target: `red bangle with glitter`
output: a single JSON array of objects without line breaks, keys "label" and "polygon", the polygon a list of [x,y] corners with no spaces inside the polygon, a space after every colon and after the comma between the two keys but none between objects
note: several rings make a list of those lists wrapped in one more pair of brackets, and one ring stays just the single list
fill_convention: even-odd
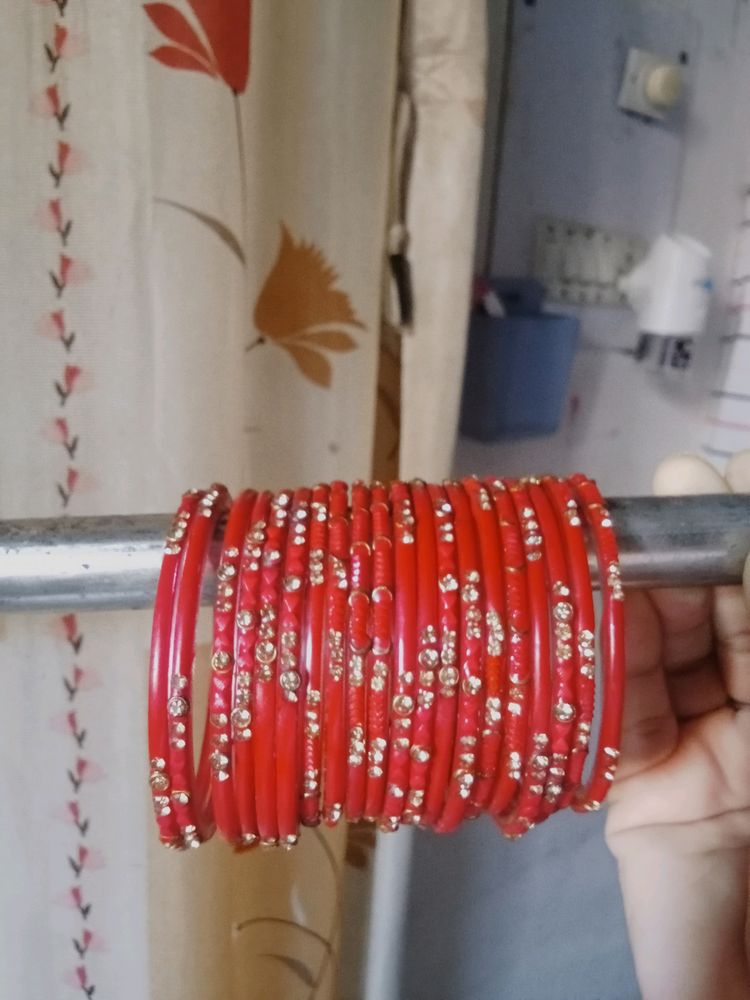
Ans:
[{"label": "red bangle with glitter", "polygon": [[216,529],[225,514],[230,499],[225,487],[215,484],[199,501],[198,508],[188,526],[184,552],[177,579],[170,645],[169,698],[167,704],[170,737],[169,756],[174,812],[186,846],[198,846],[213,834],[214,826],[210,800],[210,745],[204,738],[196,772],[194,761],[191,702],[196,630],[203,575]]},{"label": "red bangle with glitter", "polygon": [[169,683],[169,664],[171,632],[176,582],[182,557],[186,533],[203,494],[195,490],[183,495],[179,508],[173,520],[166,540],[154,607],[151,644],[148,703],[148,740],[150,763],[150,787],[161,842],[167,847],[183,847],[182,838],[172,807],[171,780],[169,765],[169,719],[166,706]]},{"label": "red bangle with glitter", "polygon": [[297,842],[299,834],[299,804],[301,781],[299,762],[301,743],[301,674],[299,669],[309,534],[309,522],[311,491],[302,487],[294,492],[289,519],[282,585],[282,594],[279,618],[279,652],[278,687],[276,693],[276,758],[277,808],[279,839],[282,846],[290,847]]},{"label": "red bangle with glitter", "polygon": [[512,838],[520,836],[534,825],[542,800],[549,762],[549,732],[551,701],[549,616],[546,579],[543,561],[543,541],[535,509],[532,505],[529,491],[524,482],[507,483],[521,527],[527,570],[531,633],[531,677],[527,696],[530,702],[524,765],[520,788],[515,804],[508,814],[500,816],[499,824],[504,834]]},{"label": "red bangle with glitter", "polygon": [[504,593],[508,673],[507,692],[503,708],[503,734],[498,771],[489,809],[495,815],[506,813],[518,792],[521,779],[523,755],[525,751],[529,706],[529,688],[531,665],[529,598],[526,577],[526,563],[520,527],[511,495],[502,480],[492,480],[486,483],[494,502],[498,523],[504,567]]},{"label": "red bangle with glitter", "polygon": [[479,568],[481,564],[477,536],[468,498],[461,484],[448,482],[446,486],[448,498],[455,512],[455,526],[460,586],[460,631],[459,635],[460,669],[456,729],[451,775],[443,811],[436,825],[436,830],[442,833],[454,831],[465,816],[477,769],[477,751],[483,708],[485,634],[484,623],[484,587]]},{"label": "red bangle with glitter", "polygon": [[374,821],[380,820],[385,793],[386,753],[388,746],[388,718],[389,688],[392,661],[393,569],[392,524],[387,492],[381,483],[374,483],[371,490],[372,546],[372,590],[370,632],[372,644],[366,660],[367,702],[367,772],[365,818]]},{"label": "red bangle with glitter", "polygon": [[[566,481],[549,477],[543,480],[543,486],[552,503],[563,539],[574,613],[571,638],[573,670],[571,697],[563,696],[559,699],[576,707],[575,725],[571,732],[566,773],[560,773],[553,762],[549,777],[563,786],[563,795],[559,801],[560,807],[569,805],[571,797],[581,783],[595,707],[595,611],[585,535],[579,508],[571,487]],[[558,637],[565,642],[566,631]]]},{"label": "red bangle with glitter", "polygon": [[502,723],[501,707],[505,691],[507,666],[505,653],[503,572],[500,541],[494,505],[487,488],[474,478],[468,478],[462,483],[469,497],[480,546],[485,602],[485,640],[486,644],[485,667],[484,714],[477,755],[477,773],[466,814],[476,816],[487,808],[495,782],[501,749]]},{"label": "red bangle with glitter", "polygon": [[431,484],[427,488],[432,507],[436,535],[439,602],[438,606],[440,637],[440,664],[435,705],[434,750],[421,826],[434,826],[441,815],[446,799],[452,764],[457,711],[457,691],[460,678],[458,666],[458,635],[460,623],[458,565],[453,508],[443,487]]},{"label": "red bangle with glitter", "polygon": [[255,777],[252,704],[255,644],[257,640],[259,619],[261,562],[272,495],[265,490],[256,497],[251,515],[250,528],[244,539],[237,582],[238,602],[235,622],[233,684],[233,708],[230,716],[235,797],[240,830],[240,843],[248,848],[258,841],[257,813],[255,803]]},{"label": "red bangle with glitter", "polygon": [[303,709],[302,759],[303,773],[303,794],[300,809],[302,823],[308,826],[318,825],[320,821],[320,801],[322,762],[322,718],[323,704],[322,651],[326,588],[328,573],[328,528],[330,488],[326,484],[318,484],[312,492],[308,569],[300,666],[302,679]]},{"label": "red bangle with glitter", "polygon": [[588,522],[593,538],[600,570],[602,601],[602,615],[600,633],[600,642],[602,653],[602,704],[597,749],[588,783],[574,798],[573,807],[579,811],[593,811],[599,809],[609,790],[619,761],[624,688],[625,666],[624,639],[624,595],[621,578],[618,547],[610,516],[598,487],[593,481],[582,475],[575,475],[570,480]]},{"label": "red bangle with glitter", "polygon": [[349,543],[348,488],[344,482],[334,481],[331,485],[329,524],[329,572],[326,596],[326,620],[323,637],[323,659],[322,663],[325,707],[323,733],[323,818],[327,825],[335,825],[341,817],[346,796],[347,754],[345,695],[345,653],[349,582]]},{"label": "red bangle with glitter", "polygon": [[417,684],[408,785],[409,789],[403,820],[420,824],[428,786],[435,739],[435,696],[439,663],[438,610],[438,583],[437,545],[432,505],[426,485],[419,480],[410,484],[416,524],[417,594],[416,621],[418,642],[417,663]]},{"label": "red bangle with glitter", "polygon": [[386,793],[382,813],[382,825],[389,830],[397,829],[401,821],[408,789],[411,741],[416,689],[414,673],[417,647],[416,624],[417,600],[417,572],[415,542],[415,522],[409,485],[395,481],[391,486],[391,503],[393,514],[394,548],[394,666],[392,680],[390,706],[390,742],[386,773]]},{"label": "red bangle with glitter", "polygon": [[552,689],[552,708],[550,722],[549,764],[544,794],[535,822],[545,819],[560,807],[562,799],[573,735],[573,727],[576,711],[576,677],[577,659],[574,648],[573,636],[576,614],[561,529],[546,491],[539,483],[533,482],[529,486],[529,493],[544,541],[543,554],[550,615],[549,626],[551,630],[551,656],[553,668]]},{"label": "red bangle with glitter", "polygon": [[253,676],[255,795],[257,818],[261,845],[270,846],[278,842],[275,729],[277,672],[278,668],[278,624],[283,563],[288,526],[291,493],[281,490],[272,500],[268,526],[262,555],[258,636],[255,647]]},{"label": "red bangle with glitter", "polygon": [[241,551],[257,494],[251,490],[245,490],[237,497],[232,506],[225,531],[220,562],[217,574],[218,581],[216,598],[214,604],[214,622],[206,736],[211,748],[209,760],[211,767],[211,793],[214,816],[218,832],[233,845],[239,842],[240,830],[235,801],[231,748],[231,727],[230,718],[233,708],[233,664],[235,629],[238,594],[237,586],[241,556]]},{"label": "red bangle with glitter", "polygon": [[349,622],[347,646],[347,685],[348,767],[345,817],[350,822],[358,822],[364,813],[366,788],[366,707],[365,662],[371,643],[368,630],[372,584],[372,566],[370,500],[370,489],[364,484],[356,481],[352,487],[351,538],[351,589],[349,597]]}]

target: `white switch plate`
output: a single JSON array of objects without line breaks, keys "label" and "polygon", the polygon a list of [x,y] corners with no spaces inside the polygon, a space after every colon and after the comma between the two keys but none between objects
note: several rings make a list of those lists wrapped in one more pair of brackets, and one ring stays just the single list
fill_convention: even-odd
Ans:
[{"label": "white switch plate", "polygon": [[537,221],[533,276],[545,286],[548,300],[575,305],[625,306],[627,302],[617,285],[619,278],[630,271],[646,254],[649,241],[637,236],[604,230],[585,223],[553,217],[542,217]]},{"label": "white switch plate", "polygon": [[656,120],[663,120],[669,115],[671,108],[659,106],[651,102],[646,93],[646,81],[651,73],[660,67],[672,65],[676,61],[670,57],[643,50],[632,48],[628,53],[620,91],[618,98],[618,106],[621,110]]}]

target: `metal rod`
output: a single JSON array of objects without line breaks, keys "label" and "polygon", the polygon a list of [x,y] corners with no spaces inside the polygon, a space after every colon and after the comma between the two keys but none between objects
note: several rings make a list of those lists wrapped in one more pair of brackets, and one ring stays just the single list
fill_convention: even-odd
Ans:
[{"label": "metal rod", "polygon": [[[0,612],[35,611],[134,609],[150,607],[155,593],[163,544],[171,518],[167,515],[122,516],[0,521]],[[610,499],[608,503],[621,546],[623,580],[627,586],[716,585],[738,583],[750,548],[750,495],[720,495],[695,497]],[[203,598],[209,603],[216,580],[208,572]]]}]

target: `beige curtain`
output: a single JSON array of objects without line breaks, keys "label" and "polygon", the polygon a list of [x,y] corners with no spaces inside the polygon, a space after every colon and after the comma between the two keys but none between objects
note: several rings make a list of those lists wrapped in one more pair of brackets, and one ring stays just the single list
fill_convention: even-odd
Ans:
[{"label": "beige curtain", "polygon": [[[458,389],[455,362],[462,352],[478,155],[483,3],[413,3],[385,0],[228,0],[90,5],[81,0],[7,1],[0,43],[4,78],[0,107],[3,168],[0,205],[5,237],[0,243],[0,394],[0,518],[170,510],[185,487],[213,481],[275,487],[372,472],[383,287],[389,286],[393,204],[405,208],[415,309],[412,321],[390,325],[390,382],[404,384],[402,468],[430,476],[444,471]],[[339,957],[345,832],[307,831],[295,851],[235,854],[218,842],[182,857],[156,847],[145,762],[145,666],[149,634],[148,614],[10,616],[0,623],[4,691],[0,711],[6,804],[0,850],[5,885],[0,905],[0,982],[7,997],[177,997],[196,1000],[332,996]],[[406,93],[416,116],[412,166],[392,170],[398,105]],[[398,455],[400,393],[383,394],[388,414],[386,456]],[[358,830],[349,841],[349,861],[371,870],[371,833]],[[366,949],[368,882],[348,911]],[[341,992],[359,997],[357,950]],[[403,26],[410,49],[398,85],[399,45]],[[378,955],[394,959],[381,935]],[[456,53],[477,44],[473,60]],[[409,197],[392,200],[396,182]],[[448,260],[436,252],[451,239]]]},{"label": "beige curtain", "polygon": [[[93,5],[77,0],[4,5],[2,135],[2,399],[0,511],[1,517],[170,510],[184,487],[220,479],[230,484],[284,485],[370,475],[391,131],[400,13],[398,0],[259,0],[201,0]],[[307,833],[296,851],[235,854],[218,842],[182,857],[156,848],[146,783],[144,694],[148,615],[89,615],[7,619],[3,624],[3,768],[13,807],[3,811],[0,970],[3,997],[179,997],[183,999],[330,996],[335,973],[344,833]]]}]

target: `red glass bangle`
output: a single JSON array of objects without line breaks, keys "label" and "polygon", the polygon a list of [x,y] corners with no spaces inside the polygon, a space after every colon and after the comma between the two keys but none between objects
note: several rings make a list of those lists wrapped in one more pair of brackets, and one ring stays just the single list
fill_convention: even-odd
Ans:
[{"label": "red glass bangle", "polygon": [[[543,486],[551,501],[563,539],[574,612],[572,627],[573,676],[571,697],[561,696],[560,700],[576,705],[577,715],[571,737],[578,735],[569,749],[567,772],[561,775],[552,765],[549,776],[558,783],[563,778],[563,793],[560,806],[566,806],[581,783],[595,707],[595,611],[585,535],[579,508],[571,487],[566,481],[549,477],[543,480]],[[564,633],[559,637],[566,642]]]},{"label": "red glass bangle", "polygon": [[151,645],[148,702],[148,740],[150,763],[149,779],[153,804],[161,842],[167,847],[183,847],[182,838],[172,807],[171,776],[169,766],[169,725],[166,707],[169,678],[170,643],[176,581],[183,553],[185,538],[189,523],[195,515],[202,493],[192,491],[184,494],[167,536],[154,605]]},{"label": "red glass bangle", "polygon": [[366,707],[365,660],[371,645],[368,630],[372,584],[372,566],[370,500],[370,489],[361,482],[355,482],[352,487],[351,536],[351,590],[349,596],[349,620],[347,650],[347,719],[348,733],[346,817],[349,822],[358,822],[362,817],[365,806],[366,784]]},{"label": "red glass bangle", "polygon": [[213,640],[208,700],[208,717],[206,735],[211,748],[211,795],[214,816],[218,832],[233,845],[239,843],[240,830],[235,801],[230,719],[233,708],[233,663],[236,615],[238,596],[237,581],[241,559],[241,551],[257,494],[251,490],[245,490],[237,497],[232,506],[225,530],[219,567],[217,573],[218,582],[214,610]]},{"label": "red glass bangle", "polygon": [[448,482],[446,488],[448,499],[455,512],[455,531],[457,547],[460,588],[460,630],[459,634],[460,680],[452,770],[443,811],[436,824],[436,830],[442,833],[454,831],[464,818],[477,771],[477,747],[483,711],[484,667],[484,586],[479,568],[481,564],[477,536],[468,498],[461,484]]},{"label": "red glass bangle", "polygon": [[240,830],[240,843],[246,847],[255,845],[259,837],[255,801],[255,776],[252,705],[255,645],[257,640],[259,620],[261,563],[272,494],[265,490],[256,496],[251,515],[250,528],[244,539],[237,582],[237,611],[235,621],[233,682],[233,708],[230,716],[235,799]]},{"label": "red glass bangle", "polygon": [[393,578],[394,573],[391,517],[387,491],[381,483],[374,483],[371,489],[372,549],[372,584],[370,634],[372,642],[366,660],[367,702],[367,770],[365,818],[374,822],[380,819],[385,793],[386,769],[386,753],[388,746],[388,711],[392,657]]},{"label": "red glass bangle", "polygon": [[323,637],[323,659],[322,663],[325,707],[323,733],[323,818],[327,825],[335,825],[341,817],[346,796],[347,759],[346,752],[345,652],[349,583],[349,543],[348,488],[344,482],[334,481],[331,485],[329,521],[329,573],[326,597],[326,620]]},{"label": "red glass bangle", "polygon": [[[609,791],[619,760],[625,672],[624,633],[624,594],[621,578],[618,548],[610,514],[596,483],[582,475],[575,475],[569,480],[576,493],[592,534],[600,570],[602,609],[600,644],[602,652],[602,698],[597,750],[588,784],[574,797],[573,806],[578,811],[593,811],[599,809]],[[584,731],[578,735],[585,737],[589,734]]]},{"label": "red glass bangle", "polygon": [[254,726],[253,752],[255,771],[255,799],[258,827],[261,845],[270,846],[278,842],[275,729],[278,646],[278,623],[282,572],[291,497],[290,491],[279,491],[272,500],[266,538],[262,554],[258,635],[255,647],[253,682]]},{"label": "red glass bangle", "polygon": [[[452,763],[457,712],[457,690],[460,677],[458,666],[458,638],[460,622],[458,566],[453,508],[443,486],[428,484],[427,490],[433,513],[433,522],[436,539],[439,637],[439,669],[437,675],[437,689],[434,701],[434,747],[421,822],[422,826],[434,826],[442,812],[446,798]],[[434,700],[427,695],[428,705]]]},{"label": "red glass bangle", "polygon": [[487,482],[497,515],[504,569],[504,592],[508,672],[507,679],[507,693],[503,707],[501,755],[489,809],[494,815],[505,813],[510,807],[518,792],[522,774],[522,763],[525,750],[529,708],[528,691],[531,671],[530,616],[526,563],[520,527],[512,498],[504,482],[498,479]]},{"label": "red glass bangle", "polygon": [[323,705],[322,642],[328,572],[328,529],[330,489],[327,484],[319,484],[312,491],[309,552],[301,663],[304,726],[302,747],[303,793],[300,809],[302,824],[315,827],[320,821],[320,801],[322,762],[322,719]]},{"label": "red glass bangle", "polygon": [[173,807],[186,847],[198,846],[213,834],[214,825],[210,799],[211,783],[210,747],[207,739],[203,739],[197,770],[194,763],[191,699],[197,621],[204,570],[217,526],[225,515],[229,500],[226,488],[217,484],[201,497],[198,507],[188,526],[184,552],[177,578],[170,644],[170,669],[167,707],[170,739],[169,752]]},{"label": "red glass bangle", "polygon": [[546,491],[540,483],[533,481],[529,485],[529,494],[536,513],[540,533],[544,540],[544,563],[549,604],[549,627],[551,631],[551,655],[553,668],[552,689],[552,708],[550,723],[549,763],[543,801],[540,806],[535,822],[545,819],[560,807],[565,786],[565,781],[573,736],[573,725],[576,709],[576,675],[577,661],[573,639],[573,632],[576,620],[575,596],[572,592],[561,529]]},{"label": "red glass bangle", "polygon": [[386,793],[382,813],[382,825],[389,830],[396,830],[400,824],[408,791],[411,746],[416,687],[414,674],[417,658],[416,614],[417,608],[417,572],[415,542],[415,521],[409,485],[395,481],[391,486],[391,505],[393,513],[394,553],[394,660],[390,704],[390,742],[386,773]]},{"label": "red glass bangle", "polygon": [[512,838],[520,836],[534,826],[542,800],[549,763],[549,729],[551,705],[549,617],[546,577],[543,560],[544,541],[527,485],[524,481],[506,483],[515,507],[523,538],[529,599],[532,666],[527,697],[530,703],[525,758],[520,787],[516,801],[509,813],[499,817],[499,824],[504,834]]},{"label": "red glass bangle", "polygon": [[436,532],[439,636],[440,648],[434,716],[434,748],[421,825],[434,827],[443,810],[450,778],[457,718],[457,691],[460,678],[458,666],[458,639],[460,622],[458,564],[453,507],[443,486],[428,484],[427,489],[432,508],[434,528]]},{"label": "red glass bangle", "polygon": [[425,483],[417,481],[410,484],[416,525],[417,594],[416,623],[418,640],[416,706],[414,716],[409,777],[409,790],[403,820],[420,824],[428,786],[435,739],[435,697],[438,669],[440,664],[438,626],[438,571],[436,534],[431,500]]},{"label": "red glass bangle", "polygon": [[298,765],[301,742],[301,691],[302,677],[299,669],[307,563],[311,490],[304,488],[295,490],[290,510],[282,584],[282,593],[279,620],[279,658],[278,685],[276,693],[276,757],[277,811],[279,839],[282,846],[290,847],[297,842],[299,834],[299,802],[301,782],[301,772]]},{"label": "red glass bangle", "polygon": [[495,783],[501,747],[502,727],[502,703],[504,696],[507,669],[504,626],[504,573],[502,564],[500,540],[494,506],[488,490],[476,478],[468,478],[462,482],[469,498],[480,547],[485,603],[485,639],[486,645],[484,714],[477,754],[477,775],[466,812],[473,817],[486,809]]},{"label": "red glass bangle", "polygon": [[[155,603],[149,682],[150,781],[160,838],[169,847],[196,847],[216,828],[237,847],[296,842],[300,825],[367,817],[392,830],[405,820],[446,832],[487,810],[507,836],[519,836],[566,804],[581,810],[599,809],[610,787],[618,760],[624,678],[624,597],[612,520],[595,482],[579,474],[569,479],[467,480],[436,486],[421,483],[353,484],[351,498],[345,483],[273,494],[245,490],[233,504],[222,485],[184,495],[167,539]],[[207,718],[199,753],[194,755],[191,704],[197,625],[203,573],[208,559],[218,563]],[[602,580],[600,737],[590,777],[582,779],[595,713],[595,614],[587,547],[589,539],[596,550]],[[212,540],[223,528],[219,559]]]}]

